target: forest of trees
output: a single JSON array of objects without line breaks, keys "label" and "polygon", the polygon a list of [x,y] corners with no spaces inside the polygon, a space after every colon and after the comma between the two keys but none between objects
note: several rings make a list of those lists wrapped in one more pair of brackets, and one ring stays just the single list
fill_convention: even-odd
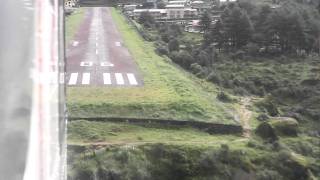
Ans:
[{"label": "forest of trees", "polygon": [[[279,114],[275,104],[287,108],[281,113],[298,114],[313,120],[318,120],[320,116],[318,109],[320,108],[319,97],[320,93],[319,68],[318,69],[320,45],[320,1],[289,0],[281,0],[276,8],[266,5],[256,4],[244,1],[229,4],[217,10],[222,12],[220,20],[213,21],[210,11],[202,15],[200,22],[202,33],[195,36],[189,33],[184,33],[181,26],[177,24],[157,24],[151,16],[145,14],[138,20],[144,27],[142,33],[146,39],[155,41],[157,54],[168,56],[175,63],[199,77],[225,88],[230,89],[236,94],[243,95],[252,94],[265,97],[268,102],[263,105],[267,107],[269,115]],[[309,87],[304,85],[312,82]],[[307,65],[309,70],[303,69]],[[290,99],[287,104],[283,102]],[[198,36],[198,40],[193,39]],[[271,94],[271,98],[266,97]],[[271,104],[269,99],[273,99]],[[274,103],[276,98],[278,102]]]},{"label": "forest of trees", "polygon": [[211,21],[209,13],[204,14],[201,20],[201,24],[203,24],[203,31],[206,45],[214,43],[219,50],[229,51],[242,49],[246,50],[250,53],[255,54],[259,52],[272,53],[293,53],[302,54],[319,53],[320,27],[320,21],[319,10],[313,6],[309,6],[298,3],[290,2],[283,4],[278,8],[272,8],[268,5],[260,6],[256,6],[247,2],[240,3],[230,4],[226,7],[224,7],[220,20],[215,23],[208,26],[208,21]]}]

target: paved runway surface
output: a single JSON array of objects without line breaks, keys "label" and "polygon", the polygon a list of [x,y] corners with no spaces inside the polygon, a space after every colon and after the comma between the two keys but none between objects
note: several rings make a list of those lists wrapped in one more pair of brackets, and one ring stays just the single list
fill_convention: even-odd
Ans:
[{"label": "paved runway surface", "polygon": [[111,16],[111,9],[107,7],[95,7],[93,8],[87,8],[84,21],[80,26],[74,40],[70,42],[67,52],[67,69],[66,84],[70,86],[101,86],[108,87],[142,86],[143,82],[142,78],[135,63],[126,47],[123,46],[123,41],[119,32]]}]

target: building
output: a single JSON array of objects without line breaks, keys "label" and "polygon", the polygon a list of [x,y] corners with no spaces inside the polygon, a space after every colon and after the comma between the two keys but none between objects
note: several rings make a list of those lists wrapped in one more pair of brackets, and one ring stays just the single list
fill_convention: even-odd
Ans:
[{"label": "building", "polygon": [[199,15],[200,15],[211,9],[211,7],[215,7],[211,5],[207,3],[206,3],[203,1],[192,1],[190,4],[191,8],[195,9],[197,10]]},{"label": "building", "polygon": [[166,9],[184,9],[185,7],[185,5],[180,5],[172,4],[168,4],[167,6],[166,4]]},{"label": "building", "polygon": [[168,5],[184,5],[184,7],[187,3],[187,1],[185,0],[173,0],[175,1],[170,1],[169,0]]},{"label": "building", "polygon": [[237,0],[220,0],[219,3],[220,6],[223,5],[233,2],[237,2]]},{"label": "building", "polygon": [[189,22],[188,22],[185,27],[185,31],[190,32],[192,32],[199,33],[201,30],[200,20],[193,20]]},{"label": "building", "polygon": [[138,20],[143,12],[148,12],[151,16],[157,20],[161,20],[178,19],[191,19],[196,17],[197,15],[197,9],[185,8],[183,9],[137,9],[133,10],[133,18]]},{"label": "building", "polygon": [[137,5],[133,5],[132,4],[128,5],[124,5],[123,7],[124,11],[132,11],[136,9]]},{"label": "building", "polygon": [[167,9],[167,19],[180,19],[189,18],[193,18],[197,16],[197,10],[195,9],[187,8],[184,8],[180,9]]},{"label": "building", "polygon": [[167,17],[167,10],[165,9],[136,9],[134,10],[133,11],[133,18],[135,19],[139,19],[142,13],[144,12],[148,12],[153,18],[157,20],[162,19],[166,19]]}]

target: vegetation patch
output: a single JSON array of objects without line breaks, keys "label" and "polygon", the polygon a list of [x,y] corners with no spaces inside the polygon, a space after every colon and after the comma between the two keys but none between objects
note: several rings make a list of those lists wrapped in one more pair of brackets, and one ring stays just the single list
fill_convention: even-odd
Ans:
[{"label": "vegetation patch", "polygon": [[[68,179],[84,179],[89,180],[97,178],[126,180],[124,179],[153,179],[157,180],[170,179],[192,180],[207,179],[236,179],[240,177],[247,179],[279,179],[283,180],[298,179],[310,179],[318,174],[313,174],[315,169],[320,166],[308,164],[310,160],[303,156],[292,153],[286,150],[268,149],[268,146],[258,149],[254,149],[245,147],[245,142],[242,142],[243,146],[230,144],[230,145],[223,144],[219,146],[202,146],[162,144],[129,145],[113,147],[97,150],[93,150],[89,148],[85,148],[78,154],[72,154],[69,159],[69,167]],[[69,147],[70,153],[79,148]]]},{"label": "vegetation patch", "polygon": [[128,25],[123,16],[113,8],[112,15],[114,20],[124,39],[125,46],[127,47],[138,65],[143,76],[144,83],[144,87],[116,88],[86,87],[68,87],[67,92],[68,106],[70,117],[119,117],[152,118],[160,118],[180,120],[204,121],[208,122],[234,124],[233,111],[233,104],[225,104],[216,99],[218,88],[202,80],[200,80],[171,63],[169,59],[156,55],[154,51],[155,49],[152,43],[146,42],[138,35],[134,28]]},{"label": "vegetation patch", "polygon": [[118,145],[125,144],[133,144],[154,143],[177,144],[187,144],[199,146],[215,146],[220,145],[224,143],[238,139],[238,136],[228,135],[217,135],[213,136],[208,133],[186,126],[161,125],[151,124],[135,125],[124,123],[96,122],[81,120],[77,121],[71,121],[68,126],[68,140],[69,144],[103,144],[114,144]]}]

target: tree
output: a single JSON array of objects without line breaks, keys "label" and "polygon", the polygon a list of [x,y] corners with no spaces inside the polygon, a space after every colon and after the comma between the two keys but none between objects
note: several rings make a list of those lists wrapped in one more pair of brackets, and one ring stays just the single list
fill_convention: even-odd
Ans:
[{"label": "tree", "polygon": [[197,63],[203,66],[209,67],[211,64],[210,58],[209,54],[205,51],[201,51],[199,55],[198,56],[198,62],[200,63]]},{"label": "tree", "polygon": [[143,3],[142,4],[142,9],[149,9],[154,8],[154,3],[152,2],[145,2]]},{"label": "tree", "polygon": [[201,27],[201,31],[205,33],[210,30],[211,25],[212,21],[211,15],[207,12],[205,12],[201,17],[200,21],[199,23]]},{"label": "tree", "polygon": [[237,6],[233,6],[233,9],[227,8],[221,16],[224,29],[227,40],[227,44],[232,47],[235,48],[240,48],[248,43],[251,38],[251,35],[253,31],[252,23],[247,14],[246,11],[242,10]]},{"label": "tree", "polygon": [[218,21],[217,21],[215,25],[213,27],[210,34],[212,39],[211,43],[213,43],[219,50],[220,51],[224,44],[225,39],[224,38],[224,28],[222,22],[221,24],[221,20],[220,20]]},{"label": "tree", "polygon": [[255,43],[256,43],[261,47],[268,47],[270,43],[270,38],[267,34],[267,24],[266,22],[268,18],[272,11],[270,6],[268,5],[263,5],[255,16],[252,17],[255,31],[252,37],[252,41]]},{"label": "tree", "polygon": [[168,48],[170,52],[175,51],[179,51],[180,47],[179,49],[180,44],[179,46],[179,41],[178,40],[174,38],[175,39],[170,40],[168,44]]},{"label": "tree", "polygon": [[139,19],[138,18],[138,22],[144,26],[149,28],[153,26],[155,24],[155,20],[151,15],[149,12],[142,12]]},{"label": "tree", "polygon": [[293,4],[288,3],[285,7],[281,7],[274,11],[270,15],[267,20],[268,29],[267,32],[269,37],[273,38],[274,42],[276,39],[277,45],[278,43],[282,52],[296,52],[300,50],[305,50],[309,51],[310,47],[310,42],[315,36],[312,31],[318,31],[318,29],[314,29],[310,25],[311,21],[308,22],[309,16],[306,11],[302,11]]},{"label": "tree", "polygon": [[181,66],[186,69],[189,69],[191,64],[194,63],[194,58],[186,51],[177,52],[179,51],[173,51],[170,55],[170,57],[173,61]]},{"label": "tree", "polygon": [[171,24],[168,29],[168,31],[170,35],[170,36],[175,37],[176,37],[182,34],[182,32],[181,27],[177,24]]},{"label": "tree", "polygon": [[160,0],[156,2],[156,5],[158,9],[165,9],[166,3],[163,2],[165,1]]}]

